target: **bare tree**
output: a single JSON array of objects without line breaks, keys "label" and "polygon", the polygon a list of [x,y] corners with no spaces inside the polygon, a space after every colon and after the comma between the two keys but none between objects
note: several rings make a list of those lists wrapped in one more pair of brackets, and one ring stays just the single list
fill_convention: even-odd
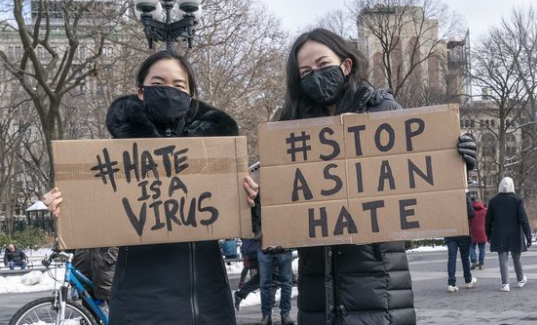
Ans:
[{"label": "bare tree", "polygon": [[22,151],[22,140],[29,125],[28,121],[21,112],[21,108],[29,99],[17,98],[10,90],[9,83],[13,81],[9,79],[4,79],[0,84],[0,180],[0,214],[4,215],[6,219],[6,231],[8,236],[12,236],[15,211],[21,208],[19,193],[20,195],[23,184],[23,178],[24,174],[20,164],[19,158]]},{"label": "bare tree", "polygon": [[339,35],[345,39],[350,40],[355,40],[357,36],[357,29],[356,20],[354,9],[337,9],[327,13],[321,18],[317,20],[313,27],[317,27],[326,29],[331,31]]},{"label": "bare tree", "polygon": [[428,105],[432,97],[439,95],[430,96],[431,92],[442,93],[445,86],[441,83],[442,62],[446,62],[446,50],[445,45],[450,37],[463,37],[462,20],[460,16],[450,12],[447,6],[438,1],[432,0],[357,0],[355,4],[355,17],[358,24],[358,40],[362,50],[369,56],[372,63],[372,81],[377,86],[385,85],[390,88],[397,99],[404,107]]},{"label": "bare tree", "polygon": [[285,72],[284,64],[287,45],[286,34],[278,27],[279,23],[266,9],[247,0],[206,0],[203,4],[204,13],[201,19],[195,48],[188,52],[196,72],[200,88],[201,99],[228,112],[239,122],[242,134],[248,136],[251,155],[256,157],[257,139],[257,125],[270,119],[283,103],[285,88]]},{"label": "bare tree", "polygon": [[537,43],[537,22],[534,9],[514,10],[511,18],[503,19],[498,27],[492,29],[478,41],[472,55],[472,67],[471,74],[473,86],[483,90],[483,101],[474,103],[466,111],[463,121],[466,126],[475,127],[478,140],[480,158],[478,172],[479,184],[486,200],[494,195],[501,179],[506,176],[512,177],[515,181],[517,192],[523,196],[529,209],[534,211],[537,207],[537,144],[535,136],[536,125],[535,104],[535,92],[537,85],[537,77],[535,68]]},{"label": "bare tree", "polygon": [[[96,74],[98,65],[97,60],[102,56],[104,46],[114,31],[114,25],[122,16],[127,7],[127,1],[67,0],[63,1],[53,0],[11,1],[3,0],[3,7],[11,9],[12,24],[7,27],[11,35],[17,35],[22,47],[21,53],[8,53],[0,50],[0,58],[6,68],[15,76],[25,93],[29,96],[38,115],[44,137],[47,156],[52,162],[53,155],[51,141],[64,138],[65,122],[62,112],[62,102],[66,95],[85,83],[87,78]],[[51,164],[48,182],[53,186],[54,172]],[[29,17],[28,12],[33,13]]]},{"label": "bare tree", "polygon": [[[514,157],[507,155],[508,141],[509,135],[534,125],[535,121],[529,120],[533,110],[533,95],[537,85],[535,75],[531,76],[533,68],[528,67],[535,54],[525,49],[537,46],[537,38],[528,38],[527,27],[530,19],[534,29],[536,20],[523,16],[515,11],[512,21],[503,20],[500,27],[492,29],[478,44],[472,56],[472,79],[475,86],[486,91],[486,98],[495,104],[497,109],[491,111],[487,114],[497,121],[494,125],[478,125],[486,128],[494,137],[497,141],[498,149],[497,159],[498,175],[498,181],[506,175],[506,169],[518,166],[536,149],[534,144],[529,143],[527,148]],[[523,174],[521,180],[525,178]]]}]

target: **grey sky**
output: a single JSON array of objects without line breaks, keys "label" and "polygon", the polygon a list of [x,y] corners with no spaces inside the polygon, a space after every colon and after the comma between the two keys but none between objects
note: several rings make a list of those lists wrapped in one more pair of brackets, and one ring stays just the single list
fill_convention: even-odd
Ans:
[{"label": "grey sky", "polygon": [[[503,15],[509,17],[514,6],[527,8],[532,4],[537,10],[537,0],[446,0],[442,3],[449,5],[450,9],[462,14],[466,20],[467,25],[470,29],[471,35],[471,39],[475,40],[477,36],[487,31],[487,29],[499,23]],[[344,5],[353,1],[345,0],[258,0],[264,4],[278,17],[282,18],[282,26],[287,30],[294,32],[306,26],[328,11],[347,8]]]}]

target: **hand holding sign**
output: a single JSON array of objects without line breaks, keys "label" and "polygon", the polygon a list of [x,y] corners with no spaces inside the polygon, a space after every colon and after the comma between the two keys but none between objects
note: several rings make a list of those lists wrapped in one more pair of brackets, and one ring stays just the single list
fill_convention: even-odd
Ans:
[{"label": "hand holding sign", "polygon": [[244,187],[248,195],[248,196],[247,200],[250,207],[254,207],[255,205],[255,201],[254,201],[258,194],[259,186],[250,176],[246,176],[244,179]]},{"label": "hand holding sign", "polygon": [[60,213],[60,206],[63,200],[61,193],[58,188],[53,188],[53,189],[44,195],[43,198],[44,203],[55,218],[58,218]]}]

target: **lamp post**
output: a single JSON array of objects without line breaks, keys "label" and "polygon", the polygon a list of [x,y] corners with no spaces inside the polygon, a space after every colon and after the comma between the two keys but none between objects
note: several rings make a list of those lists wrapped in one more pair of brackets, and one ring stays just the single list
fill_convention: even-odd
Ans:
[{"label": "lamp post", "polygon": [[[137,17],[144,26],[144,33],[148,42],[149,49],[153,49],[153,42],[166,42],[166,49],[171,50],[173,41],[174,43],[181,39],[187,41],[189,48],[192,48],[192,40],[194,36],[194,26],[196,25],[201,14],[201,0],[134,0]],[[165,12],[165,20],[161,21],[163,8]],[[177,20],[172,22],[172,14],[174,12]]]}]

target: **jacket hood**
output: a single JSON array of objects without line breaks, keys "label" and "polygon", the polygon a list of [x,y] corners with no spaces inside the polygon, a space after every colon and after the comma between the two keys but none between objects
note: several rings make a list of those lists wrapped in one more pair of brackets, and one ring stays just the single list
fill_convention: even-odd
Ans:
[{"label": "jacket hood", "polygon": [[472,205],[475,210],[481,210],[485,208],[483,203],[480,201],[473,201]]},{"label": "jacket hood", "polygon": [[[118,98],[113,102],[108,110],[106,118],[106,126],[113,138],[150,138],[163,137],[163,129],[156,125],[148,118],[142,101],[135,95],[126,95]],[[184,122],[178,125],[172,136],[234,136],[238,135],[238,125],[229,115],[201,101],[196,101],[198,108],[196,112],[189,112],[185,118]]]},{"label": "jacket hood", "polygon": [[506,177],[502,179],[499,186],[499,193],[515,193],[514,183],[511,177]]}]

